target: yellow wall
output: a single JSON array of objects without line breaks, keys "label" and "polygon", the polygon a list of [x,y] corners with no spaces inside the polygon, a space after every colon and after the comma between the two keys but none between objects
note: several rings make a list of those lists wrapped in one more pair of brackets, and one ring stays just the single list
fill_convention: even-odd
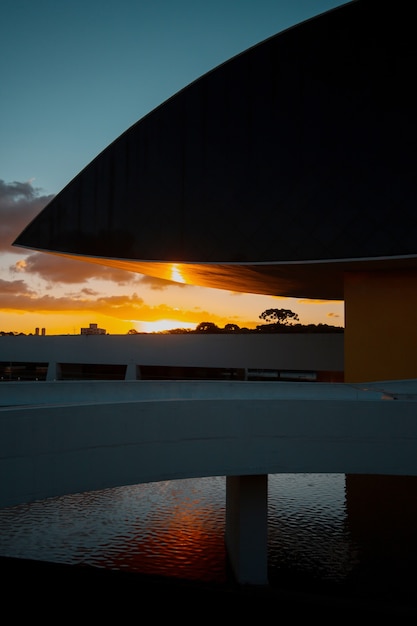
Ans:
[{"label": "yellow wall", "polygon": [[344,291],[345,301],[345,382],[360,382],[417,378],[417,271],[386,271],[350,272],[346,274]]}]

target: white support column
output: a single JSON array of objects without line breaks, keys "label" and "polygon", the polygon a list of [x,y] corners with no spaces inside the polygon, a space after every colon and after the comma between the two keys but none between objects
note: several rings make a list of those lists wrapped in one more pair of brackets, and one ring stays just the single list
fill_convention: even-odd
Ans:
[{"label": "white support column", "polygon": [[56,362],[52,361],[51,360],[48,364],[47,374],[46,379],[47,381],[51,381],[58,380],[60,377],[60,367]]},{"label": "white support column", "polygon": [[136,370],[137,368],[135,363],[128,363],[126,369],[125,380],[129,381],[130,380],[136,380],[137,378],[137,374]]},{"label": "white support column", "polygon": [[268,475],[226,476],[226,519],[225,542],[229,563],[236,580],[239,584],[260,585],[268,585]]}]

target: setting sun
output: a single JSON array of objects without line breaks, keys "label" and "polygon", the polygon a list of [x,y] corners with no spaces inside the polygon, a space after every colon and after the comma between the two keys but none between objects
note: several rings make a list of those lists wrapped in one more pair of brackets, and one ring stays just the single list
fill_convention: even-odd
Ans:
[{"label": "setting sun", "polygon": [[166,331],[179,328],[183,329],[188,328],[194,330],[197,324],[194,323],[192,324],[176,320],[164,319],[166,320],[159,320],[152,322],[141,322],[136,326],[139,326],[138,331],[141,332],[149,333]]},{"label": "setting sun", "polygon": [[183,283],[185,284],[186,282],[178,266],[179,265],[173,264],[171,270],[171,280],[175,282]]}]

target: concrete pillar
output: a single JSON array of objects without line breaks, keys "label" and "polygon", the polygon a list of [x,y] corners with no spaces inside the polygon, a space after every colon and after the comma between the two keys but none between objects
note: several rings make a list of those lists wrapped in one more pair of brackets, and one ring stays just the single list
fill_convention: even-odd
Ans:
[{"label": "concrete pillar", "polygon": [[238,584],[259,585],[268,585],[268,475],[247,475],[226,477],[226,523],[225,538],[226,548],[229,564]]},{"label": "concrete pillar", "polygon": [[137,374],[136,369],[137,371],[136,363],[128,363],[126,368],[125,379],[125,380],[129,381],[130,380],[136,380],[137,378]]},{"label": "concrete pillar", "polygon": [[55,362],[51,360],[48,364],[48,366],[46,378],[47,381],[52,381],[60,379],[60,369],[59,365]]}]

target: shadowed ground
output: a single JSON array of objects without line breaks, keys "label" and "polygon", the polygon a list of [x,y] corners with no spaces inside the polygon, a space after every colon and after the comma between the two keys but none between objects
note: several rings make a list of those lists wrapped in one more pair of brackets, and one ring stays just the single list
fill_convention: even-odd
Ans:
[{"label": "shadowed ground", "polygon": [[[381,596],[377,589],[370,587],[361,591],[337,590],[330,588],[307,588],[309,583],[301,580],[291,580],[288,587],[257,588],[224,584],[203,583],[81,566],[70,566],[2,557],[0,561],[0,570],[3,583],[3,611],[14,607],[19,615],[27,611],[30,617],[55,615],[54,624],[66,614],[77,613],[79,618],[90,616],[109,618],[115,610],[118,620],[129,614],[134,621],[141,622],[151,610],[151,620],[164,615],[171,619],[177,618],[184,622],[196,622],[225,617],[228,611],[234,611],[230,616],[245,617],[251,615],[246,611],[256,611],[257,618],[264,616],[276,620],[292,617],[328,618],[343,622],[343,618],[388,617],[417,617],[417,601],[395,600]],[[16,600],[16,589],[20,599]]]}]

